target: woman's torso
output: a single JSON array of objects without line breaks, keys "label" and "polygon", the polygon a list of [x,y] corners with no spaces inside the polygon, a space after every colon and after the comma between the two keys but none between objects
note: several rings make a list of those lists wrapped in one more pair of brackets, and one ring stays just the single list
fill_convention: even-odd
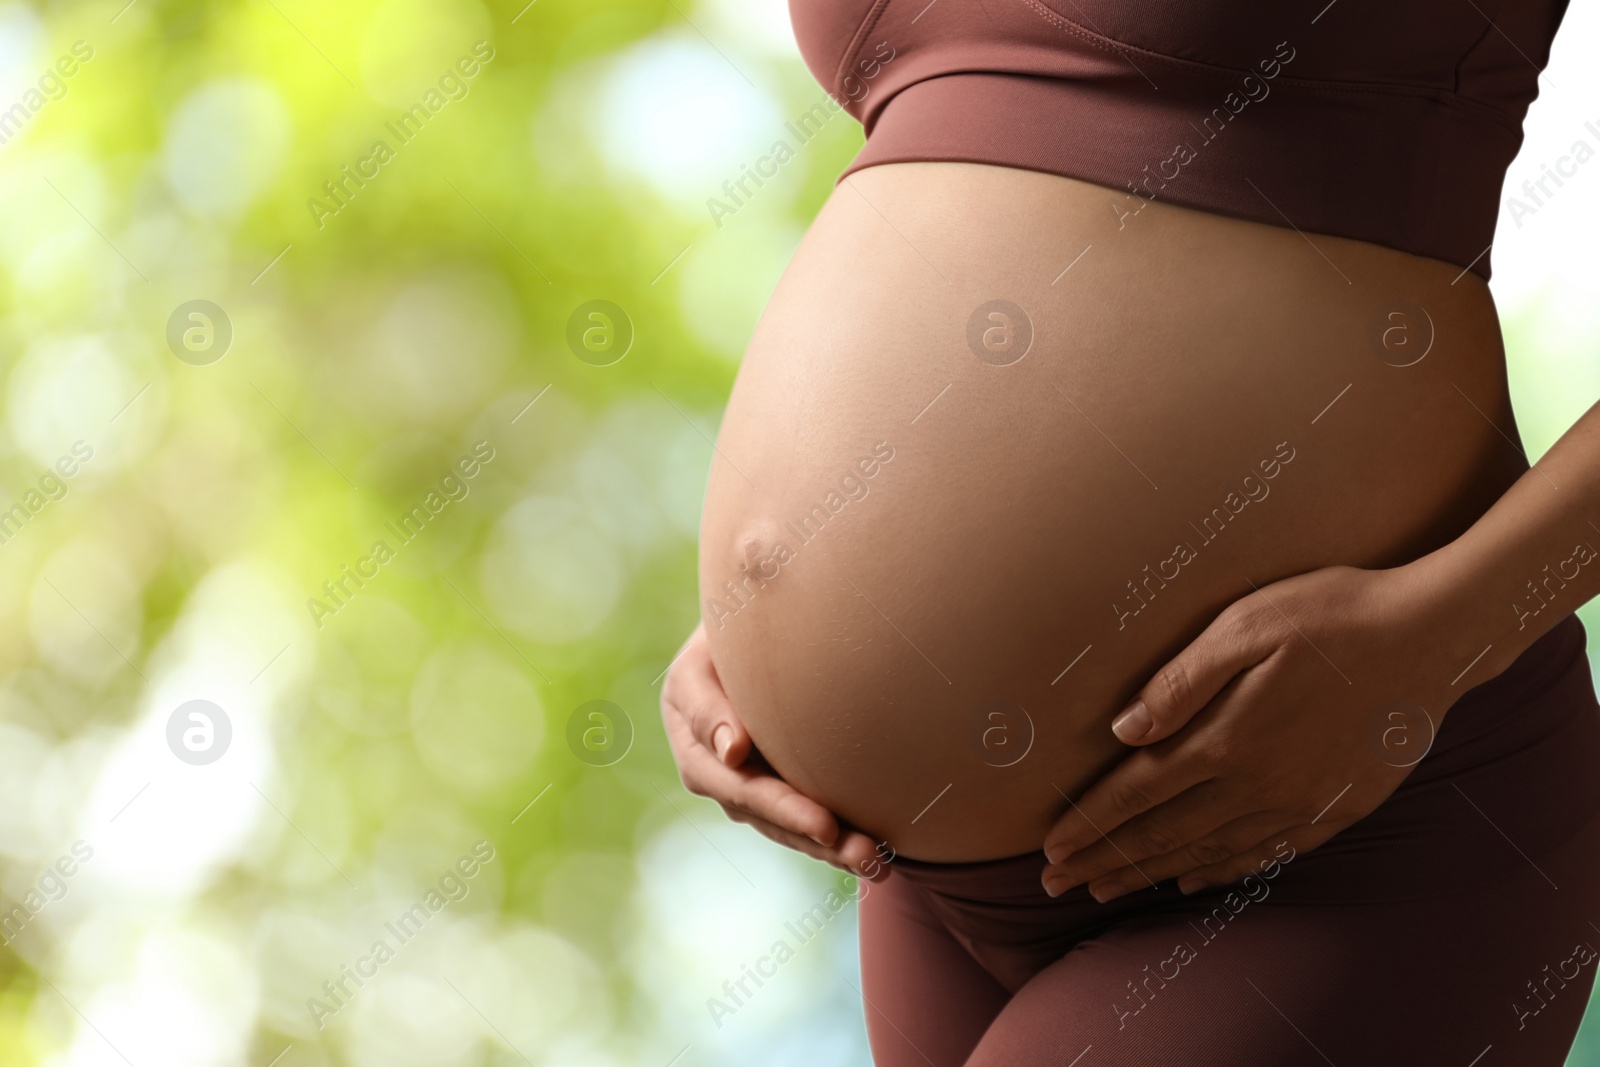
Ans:
[{"label": "woman's torso", "polygon": [[[1152,203],[1130,222],[1107,210],[1108,190],[1057,176],[966,163],[870,167],[836,188],[784,275],[753,337],[718,440],[702,532],[701,593],[716,666],[757,745],[780,774],[848,820],[919,860],[969,861],[1035,850],[1060,809],[1122,754],[1108,724],[1130,695],[1228,603],[1275,579],[1334,563],[1381,567],[1414,558],[1462,531],[1526,466],[1514,445],[1498,326],[1486,285],[1458,268],[1386,249]],[[978,311],[1002,300],[1001,320]]]},{"label": "woman's torso", "polygon": [[1333,234],[1466,266],[1487,279],[1503,175],[1521,145],[1523,121],[1568,0],[1412,0],[1198,0],[790,0],[799,50],[822,88],[868,130],[867,143],[849,169],[906,161],[984,162],[1069,176],[1118,190],[1117,210],[1136,211],[1139,196],[1317,233]]}]

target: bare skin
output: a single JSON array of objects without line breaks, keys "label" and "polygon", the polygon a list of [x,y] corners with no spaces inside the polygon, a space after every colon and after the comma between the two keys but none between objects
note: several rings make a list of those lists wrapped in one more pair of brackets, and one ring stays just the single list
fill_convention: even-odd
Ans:
[{"label": "bare skin", "polygon": [[772,840],[843,869],[869,877],[880,875],[873,861],[878,852],[875,843],[863,833],[840,827],[833,814],[776,776],[755,751],[748,734],[725,693],[712,662],[703,627],[697,628],[674,661],[664,683],[662,703],[664,726],[686,788],[694,794],[716,799],[730,819],[751,825]]},{"label": "bare skin", "polygon": [[[1234,605],[1144,687],[1118,726],[1131,742],[1145,747],[1102,780],[1047,835],[1045,885],[1053,895],[1084,882],[1102,902],[1173,876],[1185,892],[1231,883],[1254,870],[1280,840],[1309,851],[1378,806],[1405,777],[1391,759],[1373,759],[1370,722],[1358,709],[1404,702],[1427,713],[1390,720],[1403,734],[1435,729],[1465,690],[1500,673],[1541,636],[1600,592],[1600,410],[1597,404],[1462,537],[1407,566],[1375,572],[1330,568],[1289,579]],[[1317,656],[1351,676],[1347,689],[1329,685]]]},{"label": "bare skin", "polygon": [[[1328,568],[1395,568],[1451,544],[1527,470],[1513,439],[1498,326],[1486,286],[1459,268],[1378,247],[1155,204],[1120,220],[1107,190],[1056,176],[965,163],[870,167],[837,188],[790,265],[753,338],[722,427],[702,524],[701,581],[706,644],[693,641],[669,679],[668,727],[685,781],[775,837],[842,866],[859,867],[878,840],[915,859],[958,862],[1010,856],[1051,844],[1096,861],[1056,879],[1113,875],[1071,804],[1129,754],[1109,724],[1150,679],[1234,603],[1280,580]],[[1129,820],[1162,799],[1147,772],[1140,797],[1111,778],[1096,800]],[[1189,814],[1155,843],[1174,853],[1223,824]],[[1342,687],[1338,674],[1310,652],[1285,685]],[[968,328],[976,308],[1005,299],[1031,322],[1032,345],[1013,363],[1022,323],[1013,309]],[[1222,656],[1190,700],[1213,697],[1240,667],[1245,656]],[[1183,870],[1226,858],[1208,841]],[[1394,583],[1355,606],[1398,603]],[[1199,785],[1195,770],[1181,766],[1170,781]],[[1230,839],[1229,856],[1268,836]]]}]

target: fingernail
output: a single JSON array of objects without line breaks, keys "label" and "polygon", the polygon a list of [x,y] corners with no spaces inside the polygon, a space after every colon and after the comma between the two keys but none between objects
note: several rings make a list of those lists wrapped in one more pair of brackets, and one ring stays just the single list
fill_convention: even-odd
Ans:
[{"label": "fingernail", "polygon": [[1149,733],[1153,725],[1153,719],[1144,702],[1137,699],[1113,721],[1112,728],[1113,732],[1122,742],[1131,744],[1138,741]]},{"label": "fingernail", "polygon": [[1180,879],[1178,887],[1183,895],[1188,896],[1207,888],[1208,883],[1202,880],[1196,879]]},{"label": "fingernail", "polygon": [[1116,886],[1106,885],[1090,885],[1089,890],[1092,897],[1099,903],[1104,904],[1122,895],[1122,890]]},{"label": "fingernail", "polygon": [[727,751],[731,746],[733,739],[731,727],[723,723],[714,729],[712,737],[713,746],[719,758],[725,760]]},{"label": "fingernail", "polygon": [[1058,846],[1053,846],[1045,848],[1045,854],[1049,865],[1054,866],[1063,862],[1072,853]]},{"label": "fingernail", "polygon": [[1048,896],[1052,898],[1058,897],[1063,892],[1065,887],[1060,881],[1054,880],[1047,880],[1043,882],[1043,887]]}]

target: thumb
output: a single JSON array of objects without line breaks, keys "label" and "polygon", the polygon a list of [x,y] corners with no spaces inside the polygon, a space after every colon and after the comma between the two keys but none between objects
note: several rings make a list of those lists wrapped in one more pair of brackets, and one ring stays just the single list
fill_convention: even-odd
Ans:
[{"label": "thumb", "polygon": [[724,765],[734,767],[743,764],[750,752],[753,742],[727,696],[708,655],[703,664],[704,675],[701,679],[700,699],[696,701],[691,717],[691,726],[694,737],[703,745],[713,750]]},{"label": "thumb", "polygon": [[751,740],[741,721],[731,715],[731,706],[728,706],[729,715],[713,724],[710,730],[709,744],[724,764],[731,767],[743,764],[749,754],[752,744]]},{"label": "thumb", "polygon": [[1237,614],[1224,613],[1173,659],[1163,666],[1112,722],[1112,731],[1123,744],[1147,746],[1179,731],[1221,691],[1237,674],[1263,660],[1271,652],[1271,644],[1259,630],[1253,633],[1235,621]]}]

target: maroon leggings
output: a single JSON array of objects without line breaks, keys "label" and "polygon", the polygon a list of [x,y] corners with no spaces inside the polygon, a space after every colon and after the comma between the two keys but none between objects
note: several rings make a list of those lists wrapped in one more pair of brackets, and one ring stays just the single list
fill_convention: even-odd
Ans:
[{"label": "maroon leggings", "polygon": [[1452,709],[1429,754],[1387,803],[1313,852],[1290,856],[1245,883],[1184,898],[1170,882],[1100,906],[1081,887],[1052,900],[1041,889],[1042,852],[983,864],[936,864],[896,860],[887,879],[861,899],[861,963],[868,1033],[877,1067],[1432,1067],[1561,1067],[1588,1003],[1600,937],[1600,722],[1579,622],[1572,619],[1552,631],[1498,678],[1471,691]]}]

